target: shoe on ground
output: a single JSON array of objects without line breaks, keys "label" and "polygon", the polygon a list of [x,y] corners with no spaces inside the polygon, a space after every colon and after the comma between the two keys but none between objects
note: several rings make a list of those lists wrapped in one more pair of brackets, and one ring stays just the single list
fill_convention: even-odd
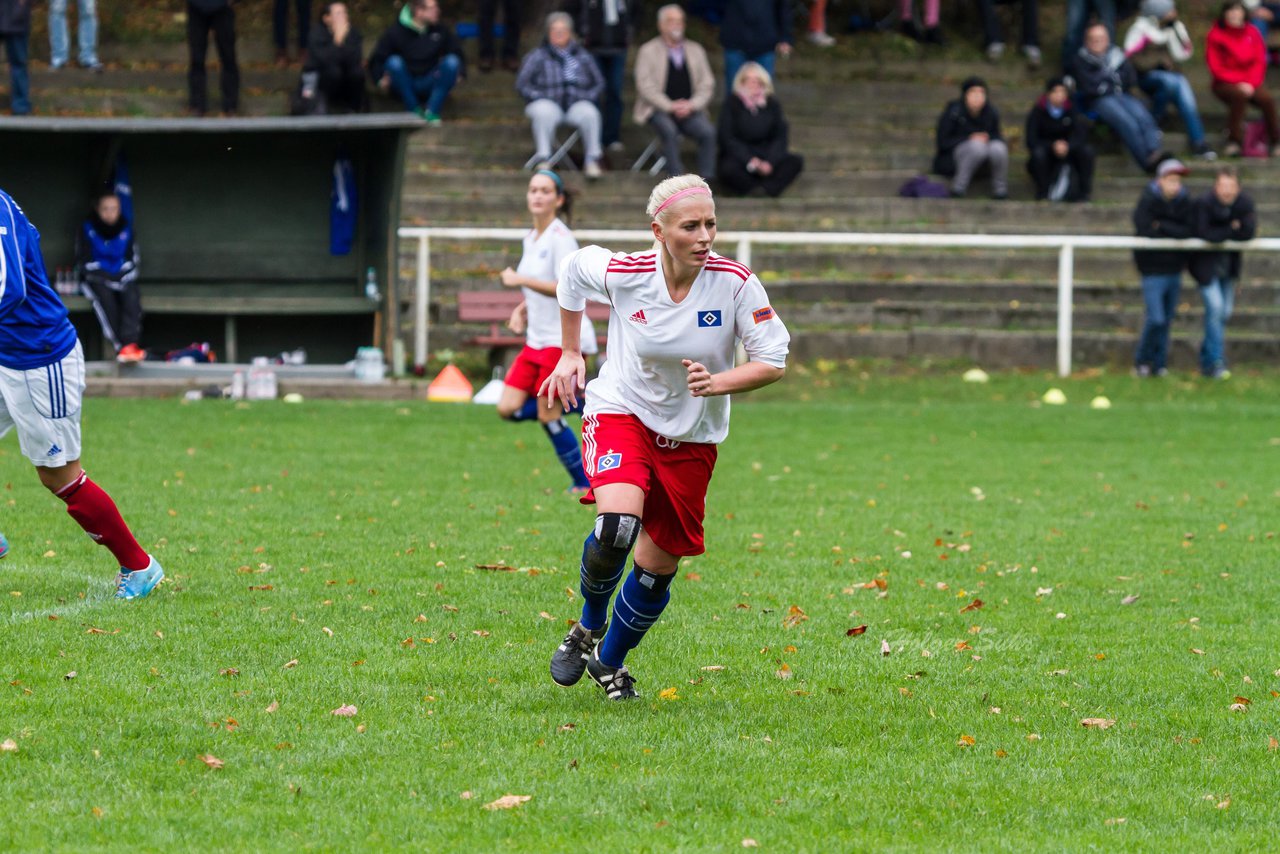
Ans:
[{"label": "shoe on ground", "polygon": [[999,201],[1004,201],[1008,200],[1009,196],[1007,191],[1005,192],[993,192],[991,196],[992,200]]},{"label": "shoe on ground", "polygon": [[902,20],[898,26],[898,31],[901,35],[919,42],[923,41],[924,34],[913,20]]},{"label": "shoe on ground", "polygon": [[1139,364],[1134,366],[1133,371],[1133,376],[1140,378],[1149,378],[1152,374],[1151,366],[1144,364]]},{"label": "shoe on ground", "polygon": [[585,673],[589,659],[596,648],[603,639],[608,625],[592,632],[576,622],[551,658],[550,671],[553,681],[563,687],[569,687],[577,683]]},{"label": "shoe on ground", "polygon": [[1029,67],[1033,69],[1038,69],[1042,63],[1042,53],[1040,47],[1033,45],[1026,45],[1021,49]]},{"label": "shoe on ground", "polygon": [[1236,158],[1240,157],[1242,153],[1242,149],[1240,145],[1234,141],[1230,141],[1222,148],[1222,156],[1229,158]]},{"label": "shoe on ground", "polygon": [[122,568],[117,580],[116,599],[127,601],[146,597],[165,577],[162,567],[154,557],[149,555],[150,563],[146,568],[129,572]]},{"label": "shoe on ground", "polygon": [[928,27],[924,33],[923,42],[926,44],[940,47],[945,45],[945,41],[940,27]]},{"label": "shoe on ground", "polygon": [[4,558],[8,554],[9,546],[7,540],[1,532],[0,535],[0,559]]},{"label": "shoe on ground", "polygon": [[1001,42],[991,42],[986,49],[986,57],[989,62],[999,62],[1003,57],[1005,50],[1005,45]]},{"label": "shoe on ground", "polygon": [[1203,160],[1210,162],[1214,161],[1218,159],[1218,155],[1205,140],[1199,143],[1192,146],[1192,151],[1193,155]]},{"label": "shoe on ground", "polygon": [[443,125],[442,118],[437,114],[429,110],[423,110],[420,112],[420,116],[429,127],[439,127]]},{"label": "shoe on ground", "polygon": [[611,667],[599,660],[598,646],[593,652],[586,665],[587,672],[593,680],[604,689],[609,699],[614,700],[625,700],[638,698],[639,694],[635,689],[635,682],[625,665],[617,668]]},{"label": "shoe on ground", "polygon": [[146,360],[146,351],[141,348],[136,344],[130,343],[121,348],[116,357],[118,362],[123,363],[134,363]]},{"label": "shoe on ground", "polygon": [[603,174],[603,170],[600,164],[599,160],[588,160],[583,169],[583,173],[588,180],[598,180]]},{"label": "shoe on ground", "polygon": [[625,145],[620,140],[616,140],[605,147],[606,152],[610,154],[621,154],[625,153]]},{"label": "shoe on ground", "polygon": [[819,47],[826,48],[833,47],[836,43],[836,39],[825,32],[815,31],[809,31],[806,36],[807,41],[812,44]]}]

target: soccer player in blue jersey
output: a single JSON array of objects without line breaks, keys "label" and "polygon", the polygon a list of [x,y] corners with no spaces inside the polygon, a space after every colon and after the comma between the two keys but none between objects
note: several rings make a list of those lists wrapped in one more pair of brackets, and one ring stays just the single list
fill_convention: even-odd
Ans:
[{"label": "soccer player in blue jersey", "polygon": [[[65,307],[50,285],[41,253],[39,233],[15,201],[0,189],[0,438],[16,426],[20,450],[34,464],[42,484],[66,503],[68,513],[95,541],[111,550],[120,567],[115,597],[124,601],[147,596],[165,575],[159,563],[140,547],[109,495],[90,479],[80,464],[81,441],[80,412],[85,373],[83,352]],[[0,557],[7,553],[7,545],[0,536]]]}]

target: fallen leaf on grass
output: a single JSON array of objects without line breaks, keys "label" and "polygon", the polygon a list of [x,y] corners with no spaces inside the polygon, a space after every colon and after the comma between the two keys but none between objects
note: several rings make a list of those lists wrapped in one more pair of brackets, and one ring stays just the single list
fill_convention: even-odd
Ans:
[{"label": "fallen leaf on grass", "polygon": [[788,610],[787,616],[783,618],[783,626],[786,628],[792,628],[809,619],[808,615],[797,605],[791,605]]},{"label": "fallen leaf on grass", "polygon": [[972,602],[960,609],[960,613],[965,613],[980,609],[986,604],[980,598],[975,598]]},{"label": "fallen leaf on grass", "polygon": [[521,805],[531,800],[532,796],[507,794],[483,806],[488,810],[511,809]]},{"label": "fallen leaf on grass", "polygon": [[555,619],[552,615],[545,611],[540,611],[538,616],[546,620],[553,620]]},{"label": "fallen leaf on grass", "polygon": [[1041,736],[1036,733],[1030,733],[1025,737],[1028,742],[1033,742],[1041,740]]},{"label": "fallen leaf on grass", "polygon": [[1104,821],[1104,826],[1113,826],[1120,825],[1125,823],[1127,819],[1124,817],[1115,817],[1113,818],[1109,818]]},{"label": "fallen leaf on grass", "polygon": [[958,746],[963,747],[968,747],[976,744],[976,740],[973,736],[967,735],[961,735],[957,743]]},{"label": "fallen leaf on grass", "polygon": [[235,668],[224,668],[219,670],[219,676],[238,677],[241,673]]},{"label": "fallen leaf on grass", "polygon": [[11,739],[7,739],[0,743],[0,752],[18,752],[18,746],[15,740]]},{"label": "fallen leaf on grass", "polygon": [[1035,593],[1036,596],[1039,597],[1050,595],[1054,592],[1053,587],[1038,587]]},{"label": "fallen leaf on grass", "polygon": [[502,563],[495,564],[475,564],[474,568],[478,570],[508,572],[515,572],[518,568]]},{"label": "fallen leaf on grass", "polygon": [[211,754],[207,754],[197,757],[207,766],[213,770],[218,770],[224,768],[224,761]]},{"label": "fallen leaf on grass", "polygon": [[864,624],[851,628],[846,631],[846,636],[856,636],[864,634],[867,630],[868,626]]},{"label": "fallen leaf on grass", "polygon": [[1219,810],[1224,810],[1229,808],[1231,804],[1231,799],[1232,798],[1228,797],[1223,800],[1215,804],[1215,808]]},{"label": "fallen leaf on grass", "polygon": [[347,704],[348,705],[343,705],[331,711],[331,715],[343,717],[353,717],[358,713],[358,709],[356,706]]},{"label": "fallen leaf on grass", "polygon": [[783,680],[787,680],[792,679],[794,675],[793,671],[788,664],[783,663],[779,669],[775,673],[776,678]]},{"label": "fallen leaf on grass", "polygon": [[717,672],[722,671],[726,668],[722,665],[710,665],[708,666],[704,666],[699,669],[710,672]]},{"label": "fallen leaf on grass", "polygon": [[1115,719],[1095,718],[1085,718],[1080,721],[1081,725],[1087,728],[1108,729],[1116,723]]},{"label": "fallen leaf on grass", "polygon": [[470,790],[467,790],[460,793],[459,798],[465,800],[471,800],[474,796]]},{"label": "fallen leaf on grass", "polygon": [[447,604],[442,605],[442,609],[447,612],[456,613],[460,610],[457,606]]},{"label": "fallen leaf on grass", "polygon": [[64,680],[69,681],[74,680],[78,675],[76,671],[72,670],[64,675]]},{"label": "fallen leaf on grass", "polygon": [[760,847],[758,843],[754,838],[746,837],[748,838],[743,838],[741,844],[743,848],[755,848]]},{"label": "fallen leaf on grass", "polygon": [[1229,706],[1229,710],[1233,712],[1239,712],[1243,713],[1248,711],[1248,705],[1241,703],[1233,703]]},{"label": "fallen leaf on grass", "polygon": [[278,701],[272,701],[265,709],[264,711],[269,714],[273,713],[277,711],[279,707]]},{"label": "fallen leaf on grass", "polygon": [[1125,596],[1121,601],[1121,605],[1131,605],[1139,599],[1139,594]]},{"label": "fallen leaf on grass", "polygon": [[92,808],[91,813],[95,818],[100,819],[105,815],[104,811],[99,807],[96,806]]},{"label": "fallen leaf on grass", "polygon": [[1268,751],[1276,751],[1280,746],[1280,742],[1274,737],[1269,737],[1268,744]]},{"label": "fallen leaf on grass", "polygon": [[559,726],[557,729],[557,732],[562,732],[571,731],[576,728],[576,723],[570,722]]},{"label": "fallen leaf on grass", "polygon": [[1197,648],[1191,648],[1191,653],[1198,655],[1204,655],[1206,654],[1204,650]]},{"label": "fallen leaf on grass", "polygon": [[676,700],[680,699],[678,696],[676,687],[670,687],[659,691],[659,697],[664,700]]},{"label": "fallen leaf on grass", "polygon": [[1233,699],[1234,702],[1238,704],[1248,705],[1251,704],[1251,700],[1249,698],[1241,696],[1235,696]]},{"label": "fallen leaf on grass", "polygon": [[300,660],[296,659],[292,659],[284,664],[281,669],[292,669],[298,666]]},{"label": "fallen leaf on grass", "polygon": [[881,654],[886,657],[891,655],[892,650],[890,645],[887,640],[882,640],[881,649]]},{"label": "fallen leaf on grass", "polygon": [[328,637],[332,638],[334,636],[334,632],[328,627],[326,626],[321,629],[323,633],[325,633]]}]

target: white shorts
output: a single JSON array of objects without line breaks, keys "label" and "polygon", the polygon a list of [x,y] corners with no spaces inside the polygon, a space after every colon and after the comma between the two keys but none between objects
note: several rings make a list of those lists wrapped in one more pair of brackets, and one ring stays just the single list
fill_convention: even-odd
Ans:
[{"label": "white shorts", "polygon": [[81,345],[78,340],[75,346],[62,360],[43,367],[24,371],[0,367],[0,438],[16,425],[21,452],[37,467],[59,467],[79,459],[81,454],[81,433],[80,418],[82,397],[85,386],[85,364]]}]

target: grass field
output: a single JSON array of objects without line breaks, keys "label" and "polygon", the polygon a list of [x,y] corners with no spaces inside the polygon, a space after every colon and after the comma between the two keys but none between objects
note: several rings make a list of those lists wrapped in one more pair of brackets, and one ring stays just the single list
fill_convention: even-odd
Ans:
[{"label": "grass field", "polygon": [[[1258,848],[1275,833],[1280,792],[1280,620],[1277,616],[1280,381],[1253,376],[1218,384],[1097,376],[1066,381],[1067,406],[1039,406],[1046,376],[996,376],[988,386],[963,385],[955,376],[872,376],[843,368],[802,372],[737,407],[709,497],[708,553],[683,565],[664,618],[629,660],[643,698],[613,705],[588,681],[566,691],[550,683],[546,661],[577,610],[577,555],[593,514],[560,493],[566,481],[537,427],[499,423],[487,408],[450,405],[89,400],[86,469],[109,490],[171,579],[145,602],[112,602],[113,564],[40,488],[11,436],[1,445],[8,501],[0,520],[13,550],[0,567],[0,738],[14,743],[0,755],[0,848],[554,851],[761,850]],[[506,794],[531,798],[510,810],[484,808]],[[1086,406],[1100,391],[1116,403],[1109,412]]]}]

